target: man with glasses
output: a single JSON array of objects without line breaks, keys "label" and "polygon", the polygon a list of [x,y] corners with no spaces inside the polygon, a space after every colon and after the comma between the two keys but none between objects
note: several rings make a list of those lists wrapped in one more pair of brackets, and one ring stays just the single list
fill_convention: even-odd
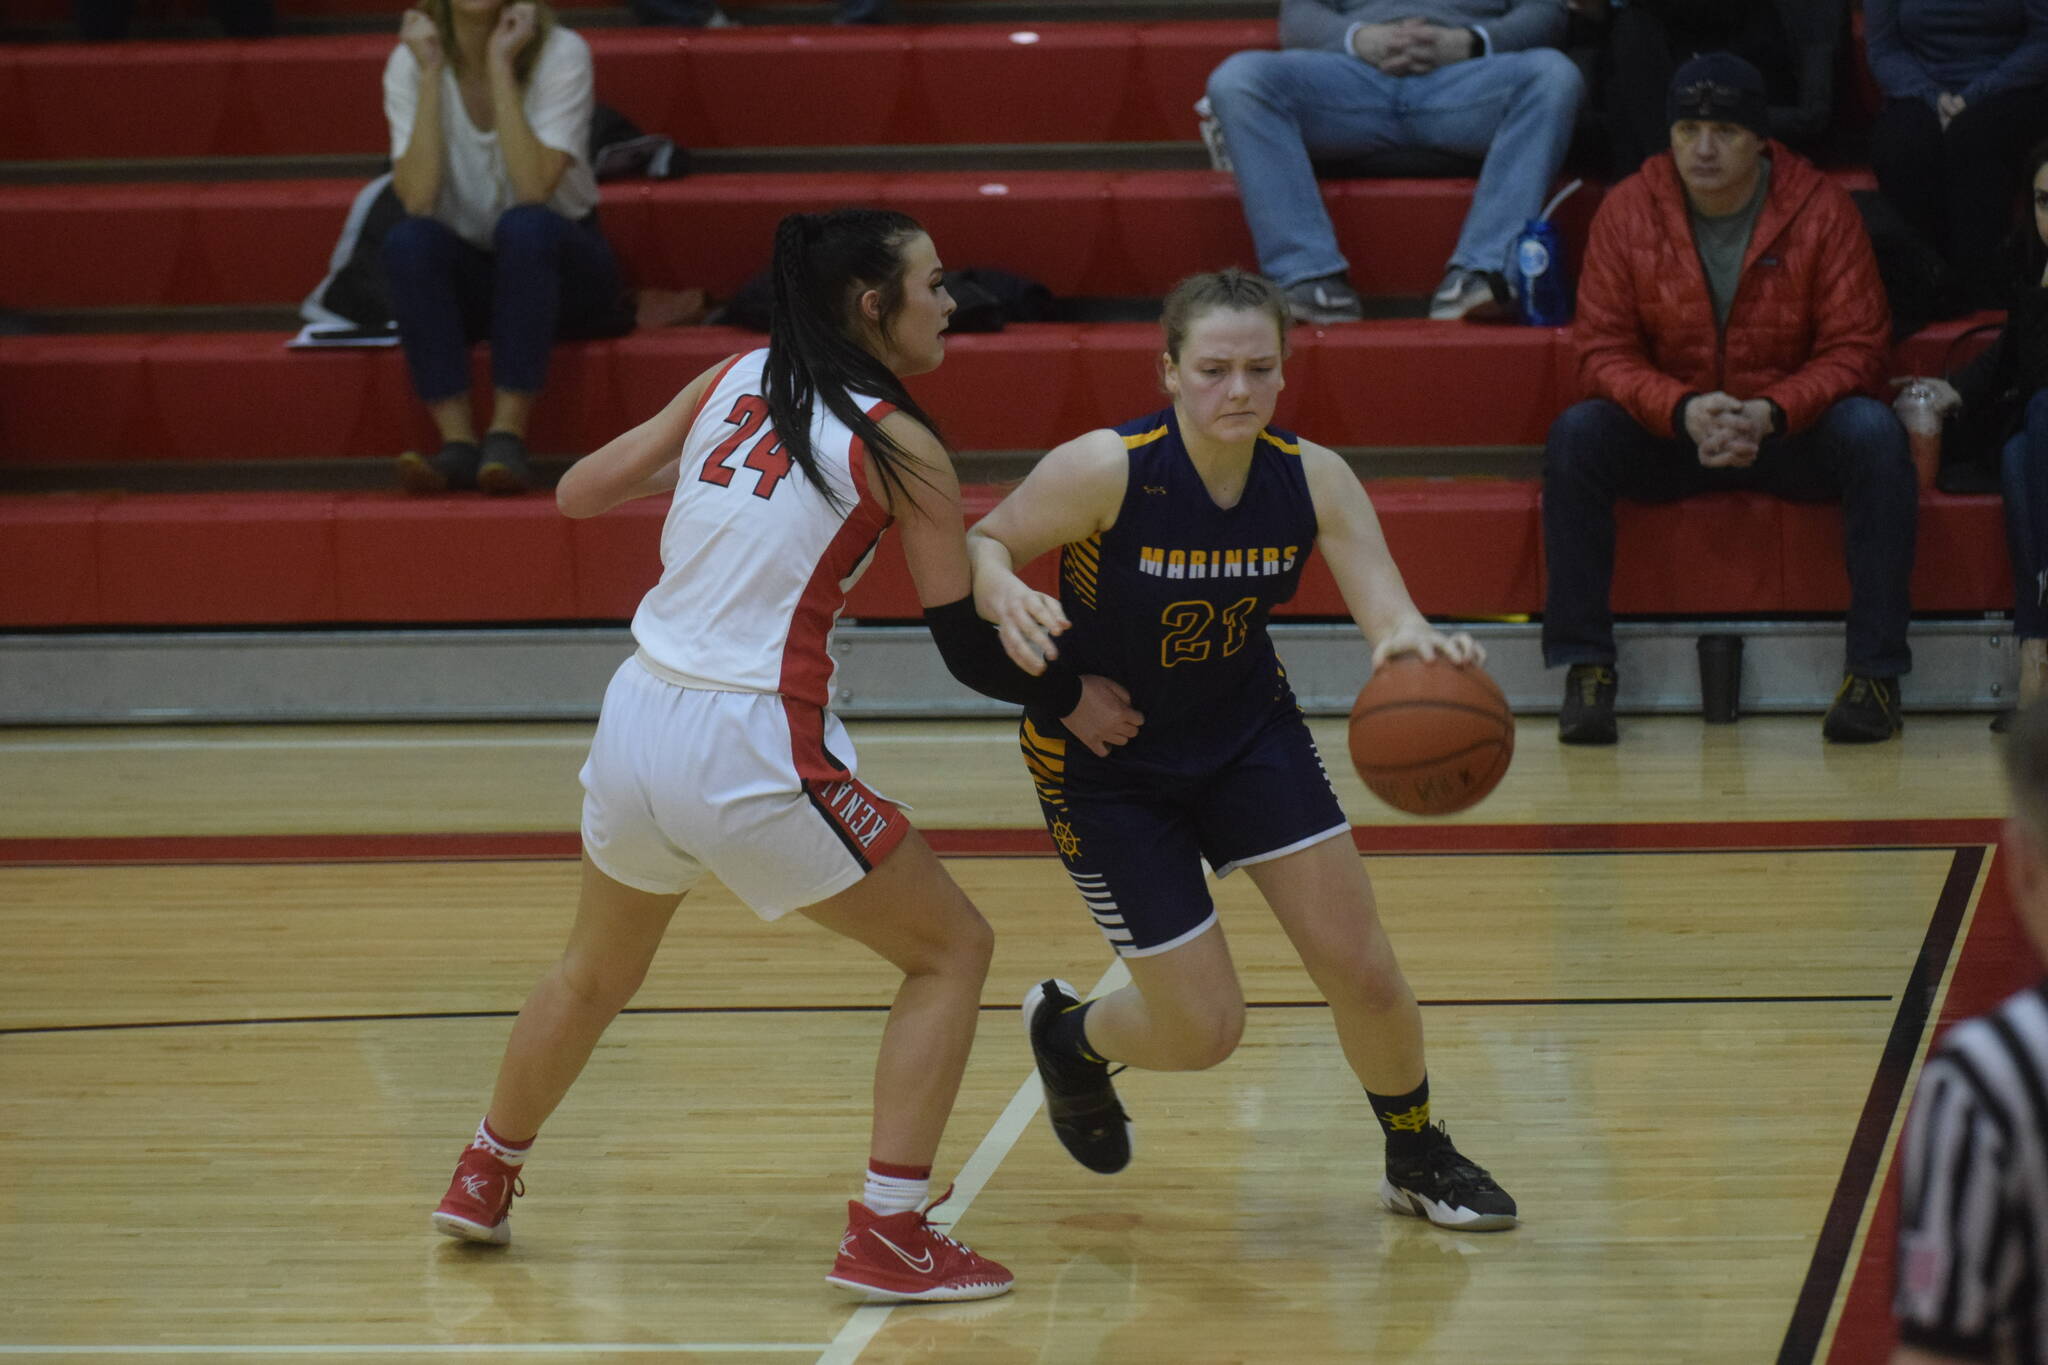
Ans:
[{"label": "man with glasses", "polygon": [[[1822,726],[1830,742],[1880,742],[1900,733],[1899,679],[1910,667],[1907,632],[1918,493],[1905,432],[1889,407],[1875,398],[1886,376],[1889,312],[1870,243],[1849,194],[1808,162],[1769,139],[1764,82],[1754,67],[1726,53],[1697,57],[1678,70],[1666,95],[1672,145],[1610,191],[1594,219],[1582,272],[1574,334],[1581,388],[1591,396],[1567,409],[1552,426],[1546,444],[1542,511],[1547,574],[1543,643],[1546,664],[1569,668],[1558,733],[1565,744],[1615,743],[1616,653],[1610,604],[1617,498],[1664,503],[1707,491],[1753,489],[1796,501],[1842,501],[1849,584],[1845,676]],[[1728,545],[1728,555],[1752,553],[1756,547]]]}]

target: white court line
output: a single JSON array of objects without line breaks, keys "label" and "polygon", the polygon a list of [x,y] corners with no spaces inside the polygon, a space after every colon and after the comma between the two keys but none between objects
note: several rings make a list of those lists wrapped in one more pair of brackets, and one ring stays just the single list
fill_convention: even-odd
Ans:
[{"label": "white court line", "polygon": [[[954,1182],[953,1196],[943,1206],[950,1211],[950,1221],[957,1222],[1036,1115],[1043,1098],[1035,1067],[964,1165]],[[872,1304],[856,1308],[839,1334],[817,1361],[817,1365],[851,1365],[885,1324],[897,1304]],[[1129,975],[1120,957],[1114,962],[1084,999],[1090,999],[1129,984]]]},{"label": "white court line", "polygon": [[620,1354],[703,1353],[801,1354],[824,1349],[820,1343],[713,1343],[539,1343],[270,1345],[0,1345],[0,1355],[190,1355],[223,1356],[485,1354],[545,1354],[614,1353]]},{"label": "white court line", "polygon": [[0,756],[12,753],[105,752],[122,753],[206,750],[339,750],[505,748],[546,748],[589,747],[590,737],[588,733],[569,736],[515,736],[494,738],[450,736],[411,738],[406,737],[240,738],[173,739],[61,740],[0,744]]},{"label": "white court line", "polygon": [[[560,736],[523,736],[349,737],[289,738],[240,737],[139,739],[128,736],[122,738],[0,742],[0,756],[15,753],[125,752],[342,750],[588,748],[589,733]],[[951,746],[974,741],[947,734],[891,735],[880,731],[864,730],[862,742],[876,746],[945,744]],[[989,737],[985,743],[1014,747],[1015,738],[1006,732]],[[543,721],[538,724],[578,725],[577,721]],[[375,725],[398,725],[402,722],[366,722]],[[1005,717],[976,718],[1002,721]],[[877,722],[855,721],[858,726]]]}]

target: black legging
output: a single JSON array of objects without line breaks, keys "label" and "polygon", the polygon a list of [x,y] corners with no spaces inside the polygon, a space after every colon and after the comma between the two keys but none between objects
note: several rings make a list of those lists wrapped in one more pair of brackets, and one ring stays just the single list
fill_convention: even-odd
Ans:
[{"label": "black legging", "polygon": [[2048,133],[2048,87],[2003,90],[1968,106],[1943,129],[1934,108],[1922,99],[1891,99],[1881,108],[1872,130],[1870,160],[1881,190],[1905,221],[1950,264],[1967,302],[1976,307],[2002,307],[2010,291],[2001,244],[2012,224],[2022,161],[2030,147]]}]

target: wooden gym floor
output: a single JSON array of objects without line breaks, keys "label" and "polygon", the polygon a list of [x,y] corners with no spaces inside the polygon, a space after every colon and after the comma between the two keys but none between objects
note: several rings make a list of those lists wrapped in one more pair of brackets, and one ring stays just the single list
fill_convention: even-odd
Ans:
[{"label": "wooden gym floor", "polygon": [[2032,973],[1993,869],[2001,791],[1984,716],[1912,717],[1902,743],[1861,750],[1823,746],[1815,717],[1628,719],[1616,750],[1562,750],[1547,716],[1523,721],[1516,764],[1495,796],[1462,818],[1417,822],[1382,808],[1341,767],[1341,724],[1315,721],[1427,1024],[1436,1115],[1521,1201],[1524,1225],[1504,1234],[1452,1235],[1377,1209],[1377,1139],[1317,997],[1243,877],[1218,888],[1253,1014],[1239,1054],[1207,1074],[1123,1076],[1139,1152],[1127,1173],[1102,1179],[1069,1162],[1044,1127],[1014,1005],[1043,974],[1093,986],[1113,964],[1047,847],[1005,724],[856,725],[865,778],[905,801],[999,932],[980,1035],[939,1166],[959,1187],[940,1219],[1019,1274],[1013,1295],[978,1304],[855,1309],[823,1281],[864,1156],[869,1063],[893,983],[887,970],[799,920],[764,927],[714,885],[686,900],[648,984],[540,1140],[508,1250],[468,1248],[432,1235],[425,1218],[485,1100],[511,1012],[560,945],[575,884],[576,771],[589,730],[582,725],[0,731],[0,1357],[23,1358],[1110,1362],[1839,1361],[1881,1359],[1885,1300],[1881,1201],[1904,1100],[1937,1018],[1984,1007]]}]

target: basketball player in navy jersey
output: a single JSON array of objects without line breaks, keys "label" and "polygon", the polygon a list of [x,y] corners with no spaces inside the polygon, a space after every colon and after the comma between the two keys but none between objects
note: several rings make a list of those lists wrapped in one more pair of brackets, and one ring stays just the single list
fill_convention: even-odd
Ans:
[{"label": "basketball player in navy jersey", "polygon": [[[1060,445],[968,536],[981,615],[1003,622],[1011,655],[1060,660],[1059,671],[1106,676],[1127,688],[1132,716],[1097,734],[1027,705],[1021,743],[1056,847],[1097,924],[1129,969],[1133,984],[1084,1005],[1064,981],[1045,981],[1025,999],[1025,1016],[1055,1134],[1091,1170],[1112,1174],[1130,1159],[1129,1125],[1108,1076],[1111,1063],[1165,1071],[1210,1068],[1235,1050],[1245,1023],[1243,995],[1203,872],[1247,870],[1331,1007],[1342,1049],[1386,1135],[1385,1207],[1461,1230],[1501,1229],[1516,1222],[1516,1203],[1432,1122],[1419,1009],[1378,919],[1368,878],[1265,626],[1273,606],[1292,597],[1311,548],[1321,550],[1378,663],[1403,652],[1477,665],[1483,655],[1469,636],[1439,634],[1413,606],[1361,484],[1336,453],[1270,426],[1282,384],[1288,318],[1283,294],[1264,278],[1230,270],[1188,278],[1166,300],[1163,372],[1170,408]],[[1061,613],[1031,599],[1014,569],[1059,546]]]}]

